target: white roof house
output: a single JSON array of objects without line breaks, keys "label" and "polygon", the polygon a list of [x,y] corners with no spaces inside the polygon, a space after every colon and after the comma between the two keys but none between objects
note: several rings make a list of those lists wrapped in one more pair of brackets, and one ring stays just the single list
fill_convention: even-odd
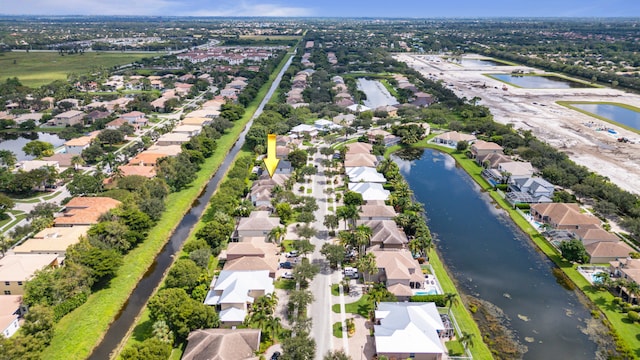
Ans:
[{"label": "white roof house", "polygon": [[349,178],[349,181],[353,183],[361,182],[380,183],[385,183],[386,179],[383,174],[379,173],[375,168],[367,167],[354,167],[347,169],[346,173]]},{"label": "white roof house", "polygon": [[319,130],[337,130],[341,128],[342,128],[342,126],[334,123],[331,121],[324,119],[319,119],[314,122],[315,127]]},{"label": "white roof house", "polygon": [[348,183],[349,190],[360,193],[365,201],[378,200],[387,200],[390,195],[390,191],[384,189],[381,183]]},{"label": "white roof house", "polygon": [[269,275],[269,270],[245,271],[236,271],[222,270],[217,278],[213,278],[210,289],[203,303],[207,305],[220,306],[220,311],[219,315],[222,323],[231,323],[242,322],[247,315],[248,305],[253,303],[256,298],[274,292],[274,280]]},{"label": "white roof house", "polygon": [[290,133],[293,134],[300,136],[307,134],[312,137],[316,136],[318,132],[318,131],[315,126],[310,125],[306,124],[301,124],[294,127],[290,130]]},{"label": "white roof house", "polygon": [[394,357],[403,359],[408,357],[423,358],[417,354],[432,355],[427,358],[441,359],[446,350],[441,342],[438,331],[446,330],[434,303],[399,303],[381,302],[375,312],[375,318],[380,325],[374,325],[374,332],[376,351],[379,355],[385,355],[390,358]]}]

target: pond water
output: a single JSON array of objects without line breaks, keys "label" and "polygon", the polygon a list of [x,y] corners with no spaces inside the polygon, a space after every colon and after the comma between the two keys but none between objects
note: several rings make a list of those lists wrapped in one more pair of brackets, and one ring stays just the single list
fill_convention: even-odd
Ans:
[{"label": "pond water", "polygon": [[488,59],[462,59],[461,64],[461,65],[466,66],[487,66],[485,67],[492,66],[510,66],[507,64]]},{"label": "pond water", "polygon": [[624,107],[612,104],[570,104],[571,106],[608,119],[615,122],[631,127],[637,130],[640,130],[640,112],[625,108]]},{"label": "pond water", "polygon": [[362,91],[367,95],[367,99],[363,101],[364,105],[370,108],[374,109],[381,106],[394,105],[399,103],[396,98],[392,96],[382,83],[376,80],[370,80],[363,78],[359,78],[357,81],[357,85],[358,89]]},{"label": "pond water", "polygon": [[0,133],[0,150],[10,150],[15,154],[18,161],[26,160],[30,160],[34,158],[33,156],[28,156],[21,150],[28,142],[38,140],[50,143],[56,148],[64,144],[67,140],[62,139],[53,133],[29,132],[23,133]]},{"label": "pond water", "polygon": [[554,265],[546,256],[536,250],[530,240],[491,200],[464,171],[456,167],[455,160],[448,155],[434,150],[427,150],[422,154],[413,155],[413,161],[394,158],[414,192],[417,200],[424,204],[430,228],[441,256],[463,292],[490,303],[504,313],[504,325],[512,332],[519,343],[527,347],[523,359],[595,359],[598,345],[581,331],[589,327],[585,320],[591,318],[590,313],[580,301],[574,291],[567,290],[558,283],[552,272]]},{"label": "pond water", "polygon": [[501,74],[489,74],[490,77],[524,88],[539,89],[557,89],[580,88],[587,88],[591,87],[590,85],[581,83],[556,76],[519,75]]}]

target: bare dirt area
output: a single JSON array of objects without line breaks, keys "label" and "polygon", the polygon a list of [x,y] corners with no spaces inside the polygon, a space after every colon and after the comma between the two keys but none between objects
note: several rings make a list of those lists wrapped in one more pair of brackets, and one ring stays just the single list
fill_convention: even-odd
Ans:
[{"label": "bare dirt area", "polygon": [[[620,127],[557,104],[556,101],[593,101],[622,103],[640,108],[640,96],[609,88],[535,89],[518,88],[491,78],[484,75],[490,73],[510,73],[514,70],[544,74],[544,71],[522,66],[463,66],[447,62],[438,56],[401,54],[394,56],[422,73],[425,77],[442,81],[460,97],[471,99],[478,96],[481,100],[477,102],[490,108],[496,122],[507,124],[512,123],[516,129],[531,130],[536,137],[564,152],[574,161],[609,179],[622,188],[640,195],[640,135]],[[618,133],[614,135],[604,131],[596,131],[597,127],[612,128]],[[631,139],[633,143],[621,143],[616,140],[620,137]]]}]

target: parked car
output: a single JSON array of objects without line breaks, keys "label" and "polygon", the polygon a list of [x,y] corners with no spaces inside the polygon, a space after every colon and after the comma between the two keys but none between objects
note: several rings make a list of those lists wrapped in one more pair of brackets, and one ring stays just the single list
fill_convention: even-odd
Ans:
[{"label": "parked car", "polygon": [[297,257],[299,253],[298,252],[297,250],[293,250],[289,252],[284,255],[288,258],[290,258]]},{"label": "parked car", "polygon": [[292,273],[290,272],[284,272],[286,273],[282,274],[281,278],[284,279],[292,279],[294,278]]},{"label": "parked car", "polygon": [[278,360],[280,358],[281,354],[279,351],[277,351],[273,353],[270,359],[273,360]]},{"label": "parked car", "polygon": [[287,261],[288,262],[284,262],[280,263],[280,268],[285,269],[291,269],[293,268],[293,264],[292,263]]},{"label": "parked car", "polygon": [[345,277],[358,278],[358,271],[356,268],[350,267],[345,267],[343,271]]}]

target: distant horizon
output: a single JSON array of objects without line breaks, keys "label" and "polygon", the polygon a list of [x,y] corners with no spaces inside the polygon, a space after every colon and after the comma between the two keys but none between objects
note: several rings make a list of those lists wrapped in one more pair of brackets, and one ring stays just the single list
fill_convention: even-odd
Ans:
[{"label": "distant horizon", "polygon": [[471,19],[488,18],[631,18],[640,17],[640,1],[632,0],[537,0],[534,4],[510,0],[495,0],[488,2],[480,2],[473,0],[454,0],[446,2],[434,2],[402,0],[396,0],[392,3],[380,0],[349,0],[327,0],[320,2],[313,0],[218,0],[214,3],[207,0],[113,0],[106,2],[99,0],[26,0],[3,3],[1,16],[123,16],[142,17],[146,16],[175,17],[234,17],[349,18],[430,19],[449,18]]}]

